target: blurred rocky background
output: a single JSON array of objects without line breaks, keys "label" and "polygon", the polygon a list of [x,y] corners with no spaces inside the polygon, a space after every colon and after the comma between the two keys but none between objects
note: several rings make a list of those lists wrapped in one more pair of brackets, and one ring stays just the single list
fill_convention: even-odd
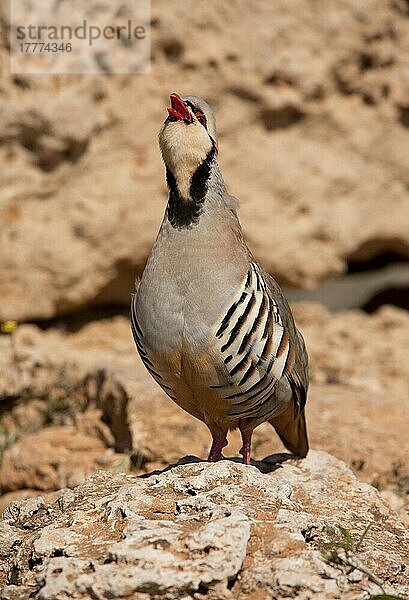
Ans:
[{"label": "blurred rocky background", "polygon": [[[307,412],[312,448],[325,451],[346,462],[358,479],[379,489],[376,503],[363,486],[364,506],[382,524],[378,503],[386,502],[408,524],[409,444],[407,412],[409,395],[409,3],[404,0],[296,0],[172,3],[156,0],[152,4],[152,67],[150,75],[46,76],[13,75],[8,72],[7,13],[3,4],[0,95],[0,324],[0,508],[18,499],[41,495],[51,503],[95,471],[145,473],[164,469],[187,454],[205,457],[209,438],[204,426],[171,404],[143,368],[133,347],[126,313],[136,276],[141,273],[164,212],[167,194],[156,134],[165,116],[169,92],[205,96],[216,112],[220,141],[220,164],[230,191],[240,199],[239,216],[253,253],[287,290],[310,352],[312,384]],[[27,552],[34,566],[20,569],[17,557],[5,570],[8,598],[19,598],[18,584],[29,582],[38,557],[30,546]],[[267,424],[255,431],[254,456],[259,460],[283,449]],[[343,525],[355,526],[353,500],[345,509],[325,498]],[[38,598],[88,598],[77,590],[53,588]],[[219,575],[226,585],[214,592],[219,599],[236,584],[240,560],[230,574]],[[326,484],[337,494],[332,459],[323,457]],[[320,477],[318,457],[304,476],[309,485]],[[392,584],[404,580],[391,570],[380,574]],[[311,587],[310,593],[321,593],[332,599],[339,591]],[[226,455],[236,455],[240,441],[233,435]],[[360,578],[345,584],[344,592],[361,585]],[[250,597],[242,588],[230,597]],[[108,597],[106,588],[89,597]],[[378,565],[375,535],[372,561]],[[390,534],[396,536],[397,526],[388,525]],[[286,594],[272,585],[277,598]],[[205,593],[198,583],[193,593]],[[293,571],[303,572],[302,560]],[[304,586],[295,580],[292,591]],[[180,597],[165,587],[171,598]]]}]

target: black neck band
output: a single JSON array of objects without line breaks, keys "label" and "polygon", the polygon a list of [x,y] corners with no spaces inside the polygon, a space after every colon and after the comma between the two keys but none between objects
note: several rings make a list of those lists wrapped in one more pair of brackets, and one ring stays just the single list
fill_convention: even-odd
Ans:
[{"label": "black neck band", "polygon": [[185,199],[180,196],[175,178],[169,169],[166,169],[166,177],[169,190],[169,196],[167,210],[167,217],[172,226],[178,229],[188,228],[197,222],[203,210],[203,206],[208,187],[208,181],[210,176],[212,165],[216,152],[214,144],[203,162],[198,166],[191,179],[189,191],[189,198]]}]

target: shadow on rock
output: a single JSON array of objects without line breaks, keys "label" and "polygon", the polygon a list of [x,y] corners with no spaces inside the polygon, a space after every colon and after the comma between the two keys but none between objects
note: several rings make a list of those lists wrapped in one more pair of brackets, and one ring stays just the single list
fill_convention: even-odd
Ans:
[{"label": "shadow on rock", "polygon": [[[296,460],[299,458],[289,453],[276,453],[266,457],[260,461],[254,460],[251,461],[251,465],[257,468],[261,473],[266,474],[274,471],[280,468],[283,463],[289,460]],[[189,464],[208,462],[195,456],[188,455],[181,458],[175,463],[169,465],[161,470],[155,470],[151,472],[140,475],[139,478],[148,478],[153,475],[160,475],[176,467]],[[223,460],[242,464],[243,460],[239,457],[227,457]]]}]

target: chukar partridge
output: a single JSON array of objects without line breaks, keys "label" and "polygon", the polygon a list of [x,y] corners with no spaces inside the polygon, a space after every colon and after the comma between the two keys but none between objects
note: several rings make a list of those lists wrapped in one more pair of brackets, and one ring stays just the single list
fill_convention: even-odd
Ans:
[{"label": "chukar partridge", "polygon": [[287,449],[302,458],[308,453],[308,443],[304,411],[308,385],[308,358],[303,338],[295,326],[290,308],[278,284],[253,258],[244,240],[236,211],[236,200],[227,192],[217,161],[217,139],[214,115],[205,100],[192,96],[181,97],[174,92],[170,97],[171,108],[159,134],[159,142],[166,170],[169,199],[160,230],[152,249],[131,306],[132,331],[139,354],[148,371],[170,398],[186,411],[207,424],[213,439],[208,461],[223,459],[222,449],[227,443],[227,431],[239,428],[243,443],[241,453],[247,465],[250,461],[251,436],[255,427],[266,421],[272,424]]}]

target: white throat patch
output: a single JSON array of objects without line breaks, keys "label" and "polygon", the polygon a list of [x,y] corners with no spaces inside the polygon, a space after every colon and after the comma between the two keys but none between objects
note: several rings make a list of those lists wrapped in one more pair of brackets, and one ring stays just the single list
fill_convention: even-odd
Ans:
[{"label": "white throat patch", "polygon": [[206,157],[212,147],[212,142],[205,128],[197,121],[187,124],[183,121],[174,122],[166,121],[159,133],[159,142],[164,162],[175,178],[178,189],[182,198],[188,199],[191,180],[193,174]]}]

